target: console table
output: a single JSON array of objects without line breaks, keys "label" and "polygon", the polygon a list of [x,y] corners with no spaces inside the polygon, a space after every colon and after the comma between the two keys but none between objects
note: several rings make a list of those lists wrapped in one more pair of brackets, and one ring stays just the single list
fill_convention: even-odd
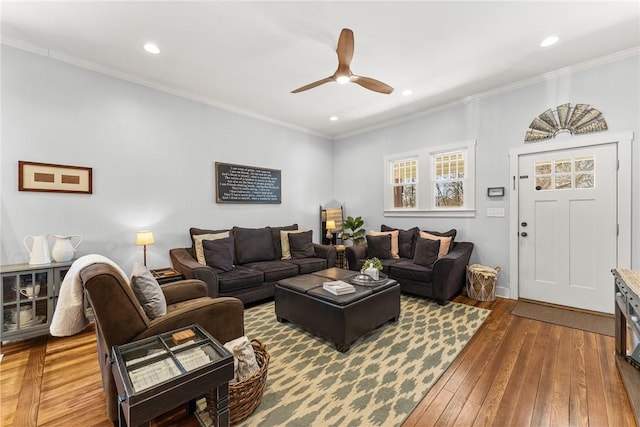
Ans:
[{"label": "console table", "polygon": [[118,393],[119,411],[119,425],[138,426],[174,408],[188,402],[190,412],[195,409],[195,399],[213,390],[216,395],[215,415],[211,413],[215,426],[228,426],[230,420],[228,390],[228,382],[234,377],[234,367],[233,356],[216,340],[197,324],[134,342],[112,347],[112,371]]},{"label": "console table", "polygon": [[615,298],[615,339],[616,363],[624,384],[636,420],[636,424],[640,425],[640,271],[617,269],[611,270],[614,276]]}]

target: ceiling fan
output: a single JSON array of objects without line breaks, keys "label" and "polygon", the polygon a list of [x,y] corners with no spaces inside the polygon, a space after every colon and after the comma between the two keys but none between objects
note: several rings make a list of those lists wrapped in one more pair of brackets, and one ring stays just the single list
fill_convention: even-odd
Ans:
[{"label": "ceiling fan", "polygon": [[344,84],[351,82],[355,83],[367,89],[377,92],[388,94],[392,93],[394,89],[390,86],[380,81],[367,77],[355,75],[350,71],[350,65],[354,51],[354,38],[352,30],[345,28],[341,31],[336,51],[338,58],[338,68],[332,76],[323,79],[306,85],[292,91],[290,93],[297,93],[308,90],[326,83],[333,82]]}]

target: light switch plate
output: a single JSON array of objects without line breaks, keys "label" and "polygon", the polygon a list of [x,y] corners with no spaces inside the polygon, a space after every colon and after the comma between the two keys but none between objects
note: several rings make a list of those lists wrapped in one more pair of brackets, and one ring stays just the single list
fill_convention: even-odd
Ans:
[{"label": "light switch plate", "polygon": [[505,216],[505,212],[504,208],[487,208],[487,217],[503,217]]}]

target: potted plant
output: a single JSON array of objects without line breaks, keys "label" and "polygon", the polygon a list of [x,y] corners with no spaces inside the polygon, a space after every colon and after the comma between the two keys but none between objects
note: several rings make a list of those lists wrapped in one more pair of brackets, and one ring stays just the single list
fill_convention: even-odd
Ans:
[{"label": "potted plant", "polygon": [[380,271],[384,268],[381,261],[376,257],[366,259],[362,267],[361,274],[365,274],[368,275],[375,280],[378,280]]},{"label": "potted plant", "polygon": [[[346,216],[348,217],[343,221],[343,232],[341,236],[342,242],[352,240],[353,245],[358,245],[365,241],[365,230],[361,228],[365,224],[361,216],[354,218],[350,216]],[[349,230],[352,232],[345,232],[344,230]]]}]

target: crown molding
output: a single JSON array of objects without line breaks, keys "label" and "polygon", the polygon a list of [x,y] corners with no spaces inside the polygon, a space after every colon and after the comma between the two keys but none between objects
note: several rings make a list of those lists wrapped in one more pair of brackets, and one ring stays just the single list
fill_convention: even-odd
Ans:
[{"label": "crown molding", "polygon": [[169,86],[160,84],[151,80],[147,80],[133,74],[126,73],[103,65],[93,61],[88,61],[34,44],[8,36],[2,36],[1,44],[50,58],[99,73],[183,98],[264,122],[325,139],[333,142],[333,136],[315,131],[286,122],[281,121],[222,103],[189,92],[177,90]]}]

